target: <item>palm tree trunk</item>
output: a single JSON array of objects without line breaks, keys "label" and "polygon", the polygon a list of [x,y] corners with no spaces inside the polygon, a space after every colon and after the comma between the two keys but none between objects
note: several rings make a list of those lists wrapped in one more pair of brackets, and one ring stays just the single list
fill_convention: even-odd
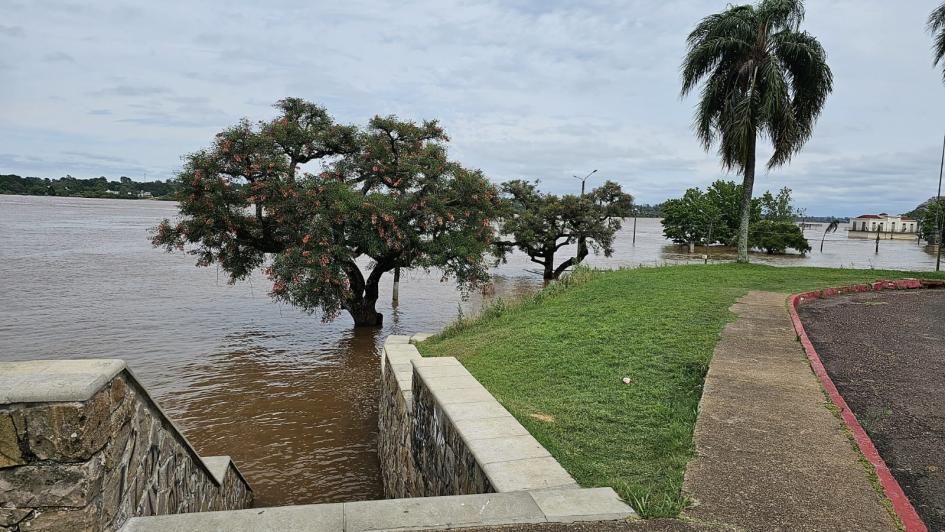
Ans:
[{"label": "palm tree trunk", "polygon": [[749,227],[751,215],[751,209],[755,171],[755,161],[756,135],[753,135],[748,148],[745,165],[743,169],[744,178],[743,181],[743,193],[741,205],[739,233],[738,236],[738,253],[737,262],[742,263],[749,263],[749,247],[748,243],[749,237]]}]

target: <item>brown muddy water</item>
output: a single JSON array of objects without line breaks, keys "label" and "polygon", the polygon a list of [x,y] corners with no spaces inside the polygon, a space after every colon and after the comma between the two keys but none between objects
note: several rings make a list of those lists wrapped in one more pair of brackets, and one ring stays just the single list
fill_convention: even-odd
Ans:
[{"label": "brown muddy water", "polygon": [[[477,293],[464,303],[451,283],[441,283],[437,273],[411,272],[402,277],[400,305],[390,306],[390,279],[383,288],[379,309],[386,317],[382,330],[353,330],[345,316],[330,324],[268,299],[266,280],[258,277],[232,286],[213,268],[196,268],[189,255],[164,253],[150,246],[146,231],[164,217],[174,218],[176,204],[156,201],[0,196],[0,360],[59,358],[124,358],[137,376],[203,455],[231,455],[256,491],[258,506],[381,498],[376,450],[376,394],[378,383],[378,347],[386,335],[439,330],[462,312],[469,315],[481,308],[485,297]],[[873,242],[847,240],[843,230],[830,237],[823,254],[816,252],[805,258],[757,256],[755,261],[783,265],[834,266],[931,270],[935,258],[912,242],[884,241],[875,255]],[[658,220],[638,220],[636,245],[632,244],[632,219],[618,236],[612,258],[594,257],[589,263],[604,267],[673,264],[700,260],[662,238]],[[516,255],[495,271],[495,296],[513,296],[534,290],[542,284],[526,257]],[[819,240],[820,236],[815,229],[807,237]],[[712,259],[727,258],[715,250]]]}]

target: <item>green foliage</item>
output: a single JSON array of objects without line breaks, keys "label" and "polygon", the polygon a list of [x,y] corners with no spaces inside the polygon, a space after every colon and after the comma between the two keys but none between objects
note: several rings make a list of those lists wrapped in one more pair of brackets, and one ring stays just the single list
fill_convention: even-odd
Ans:
[{"label": "green foliage", "polygon": [[725,11],[705,17],[687,37],[688,51],[683,64],[683,96],[704,81],[695,121],[696,133],[707,149],[717,142],[724,167],[743,170],[759,133],[770,139],[775,149],[767,165],[772,168],[788,162],[810,137],[815,123],[832,88],[832,73],[826,62],[826,53],[817,39],[798,28],[804,19],[803,0],[762,0],[753,5],[730,5]]},{"label": "green foliage", "polygon": [[[918,231],[922,239],[930,243],[938,242],[940,238],[945,242],[945,198],[938,200],[931,198],[907,214],[918,221]],[[939,238],[936,235],[936,229],[942,230]]]},{"label": "green foliage", "polygon": [[[928,31],[933,34],[933,50],[934,64],[939,65],[945,57],[945,3],[943,3],[933,10],[928,19],[927,24]],[[945,70],[942,74],[945,75]]]},{"label": "green foliage", "polygon": [[[648,268],[593,273],[570,286],[501,308],[419,345],[424,355],[455,356],[503,404],[584,487],[611,486],[644,517],[673,517],[686,505],[681,490],[686,466],[694,456],[693,432],[706,371],[722,329],[733,317],[728,307],[750,290],[790,293],[892,278],[945,276],[927,273],[815,268],[782,268],[728,264]],[[633,379],[630,386],[620,382],[625,375]]]},{"label": "green foliage", "polygon": [[767,191],[761,196],[762,219],[780,222],[793,222],[804,216],[803,210],[795,208],[792,203],[791,192],[793,191],[787,187],[783,187],[776,196]]},{"label": "green foliage", "polygon": [[697,188],[690,188],[685,193],[682,198],[670,199],[663,203],[663,215],[662,224],[665,237],[679,244],[698,243],[705,245],[709,244],[709,230],[718,216],[717,208],[708,201],[707,195]]},{"label": "green foliage", "polygon": [[[569,268],[581,263],[591,249],[595,253],[612,254],[614,236],[621,226],[621,218],[632,215],[632,196],[623,192],[618,184],[609,181],[583,196],[568,195],[560,196],[538,192],[536,184],[520,180],[512,180],[502,185],[506,207],[500,233],[513,237],[511,241],[501,241],[496,243],[500,254],[514,247],[527,254],[531,260],[543,267],[545,279],[556,279]],[[555,255],[563,246],[578,243],[577,255],[555,266]]]},{"label": "green foliage", "polygon": [[[664,236],[677,243],[686,244],[691,242],[703,245],[721,244],[726,245],[733,245],[737,239],[740,217],[740,206],[743,187],[731,181],[717,180],[703,192],[698,188],[689,188],[682,198],[666,200],[663,205],[664,217],[662,221]],[[751,222],[756,222],[761,219],[761,200],[753,199],[751,207]]]},{"label": "green foliage", "polygon": [[136,182],[125,176],[121,176],[119,181],[108,181],[104,176],[91,179],[79,179],[69,175],[56,179],[32,177],[23,177],[12,174],[0,175],[0,194],[64,196],[127,199],[137,199],[148,194],[154,198],[168,199],[177,191],[176,183],[169,181]]},{"label": "green foliage", "polygon": [[635,204],[633,208],[633,215],[643,218],[660,218],[664,216],[662,211],[663,203],[657,204]]},{"label": "green foliage", "polygon": [[[336,124],[323,108],[295,97],[277,102],[278,117],[255,125],[246,120],[218,134],[210,147],[188,155],[179,177],[180,219],[176,224],[166,220],[155,229],[153,244],[169,250],[189,248],[201,266],[217,263],[234,281],[245,278],[261,266],[272,282],[271,296],[331,320],[343,310],[351,313],[356,325],[378,325],[383,318],[374,311],[381,276],[395,268],[439,268],[445,277],[454,277],[462,289],[472,288],[487,279],[487,253],[491,247],[494,233],[491,222],[497,214],[498,192],[481,173],[448,160],[446,150],[447,136],[434,120],[417,123],[390,117],[374,117],[365,128]],[[318,165],[317,171],[298,174],[302,165]],[[367,277],[359,265],[369,262]]]},{"label": "green foliage", "polygon": [[[774,150],[767,164],[769,169],[782,165],[799,151],[812,134],[814,125],[832,88],[832,73],[826,62],[826,53],[817,39],[799,29],[804,17],[803,0],[761,0],[753,5],[731,5],[723,11],[704,18],[687,37],[688,50],[682,66],[682,94],[687,95],[701,85],[701,92],[694,122],[696,135],[708,151],[716,143],[723,166],[743,173],[744,202],[750,201],[754,180],[757,136],[761,135],[771,141]],[[748,261],[747,229],[750,225],[748,205],[743,205],[739,235],[739,262]]]},{"label": "green foliage", "polygon": [[794,249],[803,254],[809,252],[811,248],[800,227],[794,223],[789,221],[763,220],[752,225],[750,241],[751,247],[760,249],[769,254],[783,254],[789,248]]}]

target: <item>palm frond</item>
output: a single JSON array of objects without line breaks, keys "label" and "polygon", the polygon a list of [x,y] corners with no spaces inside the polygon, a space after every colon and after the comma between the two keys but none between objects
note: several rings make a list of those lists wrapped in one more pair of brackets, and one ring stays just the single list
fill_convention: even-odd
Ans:
[{"label": "palm frond", "polygon": [[796,29],[804,19],[805,11],[803,0],[762,0],[758,6],[757,12],[772,28],[781,28]]},{"label": "palm frond", "polygon": [[[945,57],[945,2],[931,12],[927,22],[927,28],[929,32],[933,34],[933,64],[937,66]],[[943,81],[945,81],[945,70],[943,70]]]},{"label": "palm frond", "polygon": [[833,86],[833,74],[827,63],[826,53],[816,38],[806,32],[784,30],[772,36],[773,60],[778,62],[790,87],[791,98],[790,103],[792,119],[794,125],[793,136],[782,136],[781,142],[775,142],[775,151],[767,166],[772,168],[788,162],[793,154],[800,150],[813,133],[814,124],[821,113]]},{"label": "palm frond", "polygon": [[824,50],[816,38],[798,28],[804,17],[803,0],[761,0],[757,5],[735,6],[704,18],[689,35],[687,53],[682,66],[682,96],[687,95],[701,85],[700,97],[693,121],[693,129],[706,150],[716,143],[724,167],[742,169],[758,135],[771,140],[774,152],[767,164],[771,168],[787,163],[812,135],[814,123],[821,113],[833,86],[833,79]]}]

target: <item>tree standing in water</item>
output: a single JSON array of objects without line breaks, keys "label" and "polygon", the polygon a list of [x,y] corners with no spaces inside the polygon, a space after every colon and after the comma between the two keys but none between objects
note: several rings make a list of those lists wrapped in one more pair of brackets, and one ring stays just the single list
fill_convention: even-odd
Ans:
[{"label": "tree standing in water", "polygon": [[743,175],[743,184],[738,242],[738,262],[748,262],[749,228],[758,136],[767,137],[772,142],[774,151],[766,166],[771,169],[788,162],[810,137],[815,123],[832,88],[832,74],[826,62],[826,53],[817,39],[799,28],[804,16],[803,0],[762,0],[754,5],[731,6],[721,12],[704,18],[688,36],[688,51],[682,66],[682,96],[689,94],[701,83],[702,87],[694,123],[696,135],[707,150],[717,142],[723,168],[736,170]]},{"label": "tree standing in water", "polygon": [[[334,319],[341,311],[349,312],[356,326],[380,326],[384,317],[375,310],[381,276],[397,268],[438,268],[445,278],[454,277],[462,290],[473,288],[488,278],[486,257],[492,245],[498,194],[494,186],[477,170],[470,170],[446,158],[447,137],[435,121],[416,123],[391,117],[374,117],[365,129],[336,124],[323,108],[295,97],[277,102],[278,118],[254,125],[245,120],[218,134],[210,147],[188,155],[178,177],[180,218],[175,223],[165,219],[154,231],[152,243],[169,251],[189,249],[201,267],[216,263],[236,282],[261,267],[272,283],[271,296],[310,312],[321,311],[324,320]],[[305,164],[319,167],[310,173],[301,171]]]},{"label": "tree standing in water", "polygon": [[[556,280],[568,269],[581,263],[593,249],[594,253],[602,252],[608,257],[612,254],[614,236],[621,226],[621,219],[632,214],[633,199],[631,195],[624,193],[618,184],[610,181],[581,196],[567,195],[563,196],[541,193],[534,183],[518,180],[503,183],[502,188],[507,204],[501,228],[501,234],[511,237],[511,241],[497,241],[500,255],[512,248],[517,248],[529,256],[531,261],[542,266],[544,280]],[[554,257],[564,246],[577,244],[576,254],[556,266]]]}]

